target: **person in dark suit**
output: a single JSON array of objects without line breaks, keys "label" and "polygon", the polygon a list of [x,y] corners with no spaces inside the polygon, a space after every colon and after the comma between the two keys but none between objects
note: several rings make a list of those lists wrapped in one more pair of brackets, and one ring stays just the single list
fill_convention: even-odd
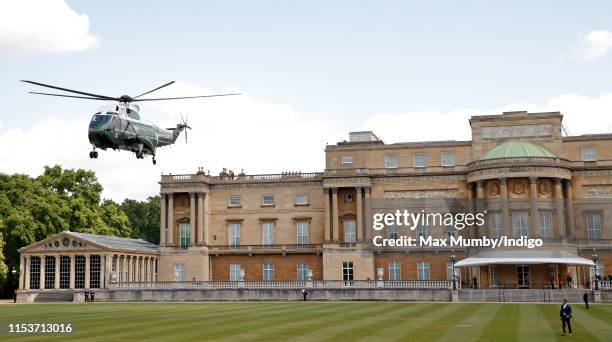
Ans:
[{"label": "person in dark suit", "polygon": [[589,310],[589,297],[587,292],[585,292],[583,296],[583,300],[585,304],[587,310],[588,308]]},{"label": "person in dark suit", "polygon": [[562,322],[562,336],[565,336],[566,332],[566,326],[567,324],[569,334],[571,337],[572,333],[571,321],[572,315],[572,309],[570,305],[568,304],[567,299],[563,298],[560,310],[560,318]]}]

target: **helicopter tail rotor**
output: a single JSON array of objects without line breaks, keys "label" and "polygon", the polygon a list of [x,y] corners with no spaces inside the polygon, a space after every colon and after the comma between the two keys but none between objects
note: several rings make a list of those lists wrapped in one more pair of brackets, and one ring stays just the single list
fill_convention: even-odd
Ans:
[{"label": "helicopter tail rotor", "polygon": [[188,143],[188,130],[189,130],[193,129],[188,125],[188,113],[185,118],[181,113],[181,119],[182,123],[181,125],[182,127],[185,131],[185,142]]}]

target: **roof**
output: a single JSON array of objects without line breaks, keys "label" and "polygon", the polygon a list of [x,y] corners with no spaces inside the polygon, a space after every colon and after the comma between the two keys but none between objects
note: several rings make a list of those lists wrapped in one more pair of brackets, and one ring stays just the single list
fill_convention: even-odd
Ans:
[{"label": "roof", "polygon": [[146,252],[155,252],[158,250],[158,246],[141,239],[136,239],[117,237],[113,236],[99,235],[66,231],[64,233],[110,249],[132,250]]},{"label": "roof", "polygon": [[484,251],[462,260],[456,262],[455,267],[463,267],[489,265],[498,264],[558,264],[580,265],[595,266],[592,260],[586,259],[565,251],[523,251]]},{"label": "roof", "polygon": [[510,141],[501,144],[491,149],[483,155],[480,159],[481,160],[516,157],[536,157],[557,158],[554,154],[545,148],[533,143],[526,141]]}]

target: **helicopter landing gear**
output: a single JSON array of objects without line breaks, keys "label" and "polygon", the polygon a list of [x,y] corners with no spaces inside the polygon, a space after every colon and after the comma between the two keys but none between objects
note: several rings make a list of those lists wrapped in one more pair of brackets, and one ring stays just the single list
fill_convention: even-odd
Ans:
[{"label": "helicopter landing gear", "polygon": [[98,157],[98,152],[96,151],[90,151],[89,156],[92,159],[97,159]]},{"label": "helicopter landing gear", "polygon": [[153,165],[156,165],[156,160],[154,155],[152,161]]},{"label": "helicopter landing gear", "polygon": [[139,159],[144,159],[144,154],[140,151],[136,151],[135,154],[136,154],[136,158]]}]

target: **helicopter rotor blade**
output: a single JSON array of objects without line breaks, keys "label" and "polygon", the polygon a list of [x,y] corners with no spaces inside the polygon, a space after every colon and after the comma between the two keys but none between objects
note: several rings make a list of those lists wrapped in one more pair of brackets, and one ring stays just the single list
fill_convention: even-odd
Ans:
[{"label": "helicopter rotor blade", "polygon": [[81,99],[100,100],[105,100],[95,97],[90,97],[80,96],[70,95],[56,94],[50,93],[32,92],[27,92],[31,94],[44,95],[62,97],[77,98]]},{"label": "helicopter rotor blade", "polygon": [[29,83],[32,84],[40,86],[54,89],[68,92],[95,97],[101,100],[110,100],[119,101],[119,98],[112,97],[79,91],[55,86],[27,80],[21,80],[21,82]]},{"label": "helicopter rotor blade", "polygon": [[142,96],[153,92],[170,85],[174,83],[175,83],[175,81],[171,81],[154,89],[141,94],[137,96],[133,97],[133,99],[136,99]]},{"label": "helicopter rotor blade", "polygon": [[183,99],[202,98],[213,97],[230,96],[237,95],[241,95],[241,93],[230,93],[226,94],[215,94],[211,95],[195,96],[179,97],[159,98],[139,99],[134,99],[133,102],[150,101],[172,100]]}]

